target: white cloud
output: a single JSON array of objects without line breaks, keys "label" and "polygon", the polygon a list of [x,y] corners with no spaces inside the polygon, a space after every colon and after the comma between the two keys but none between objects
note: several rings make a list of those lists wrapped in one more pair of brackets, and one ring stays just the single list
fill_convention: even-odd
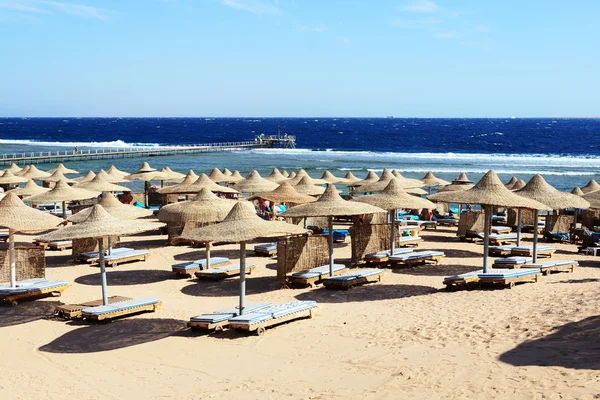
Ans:
[{"label": "white cloud", "polygon": [[256,14],[277,14],[282,10],[277,6],[278,2],[271,4],[256,0],[222,0],[222,4],[229,7],[233,9],[245,11],[250,12]]},{"label": "white cloud", "polygon": [[71,14],[86,18],[92,18],[104,20],[108,18],[106,14],[101,9],[94,7],[82,5],[78,4],[44,0],[42,3],[55,8],[69,14]]},{"label": "white cloud", "polygon": [[47,0],[0,0],[0,8],[27,13],[50,14],[54,11],[58,11],[86,18],[92,18],[104,20],[108,18],[104,11],[99,8],[78,4]]},{"label": "white cloud", "polygon": [[297,29],[304,31],[309,31],[318,33],[322,33],[326,31],[328,29],[323,25],[311,26],[301,25],[297,27],[299,28]]},{"label": "white cloud", "polygon": [[461,37],[462,37],[462,35],[455,31],[447,31],[443,32],[439,32],[434,35],[436,38],[441,39],[457,39]]},{"label": "white cloud", "polygon": [[401,7],[401,11],[413,12],[422,13],[430,13],[434,12],[438,10],[438,6],[433,1],[427,0],[416,0],[411,3]]},{"label": "white cloud", "polygon": [[0,8],[15,11],[31,13],[48,13],[48,11],[37,7],[33,5],[29,2],[16,0],[6,0],[4,1],[0,1]]}]

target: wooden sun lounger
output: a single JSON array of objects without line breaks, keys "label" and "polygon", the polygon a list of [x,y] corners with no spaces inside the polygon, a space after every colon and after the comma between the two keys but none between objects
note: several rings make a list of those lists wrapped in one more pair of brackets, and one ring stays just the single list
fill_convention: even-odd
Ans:
[{"label": "wooden sun lounger", "polygon": [[273,243],[264,244],[256,245],[254,246],[254,250],[257,255],[269,256],[269,257],[277,254],[277,243],[275,242]]},{"label": "wooden sun lounger", "polygon": [[438,223],[435,221],[410,220],[408,220],[402,219],[404,220],[396,220],[401,223],[405,223],[408,226],[417,226],[422,228],[423,229],[437,229]]},{"label": "wooden sun lounger", "polygon": [[374,270],[363,270],[327,278],[322,281],[323,285],[328,289],[342,289],[347,290],[359,285],[375,282],[380,282],[384,272],[382,269],[376,269]]},{"label": "wooden sun lounger", "polygon": [[303,318],[312,318],[314,314],[314,308],[318,306],[316,301],[293,301],[285,304],[275,305],[255,311],[242,314],[230,319],[229,322],[231,328],[244,330],[249,332],[256,331],[258,335],[263,335],[266,328],[281,324],[287,322]]},{"label": "wooden sun lounger", "polygon": [[[55,316],[66,319],[73,319],[81,317],[81,311],[86,308],[92,307],[101,306],[103,303],[102,299],[92,301],[79,304],[69,304],[59,305],[55,306]],[[108,298],[109,305],[110,304],[124,301],[133,300],[128,297],[116,296],[112,296]]]},{"label": "wooden sun lounger", "polygon": [[62,241],[48,242],[46,247],[49,249],[54,250],[58,250],[62,251],[67,249],[72,248],[72,241],[70,240],[65,240],[67,241]]},{"label": "wooden sun lounger", "polygon": [[463,288],[469,290],[473,289],[479,285],[479,274],[483,272],[483,270],[478,270],[466,273],[452,276],[444,278],[443,284],[446,285],[446,291],[453,291],[459,288]]},{"label": "wooden sun lounger", "polygon": [[511,255],[511,251],[516,246],[512,245],[505,245],[501,246],[489,246],[488,250],[488,254],[489,256],[502,257]]},{"label": "wooden sun lounger", "polygon": [[[79,254],[77,257],[78,260],[91,263],[97,262],[99,257],[99,253],[97,252],[86,252]],[[113,248],[111,252],[111,255],[116,255],[122,253],[134,251],[135,249],[131,248],[123,247],[121,248]],[[109,251],[105,250],[105,256],[107,256]]]},{"label": "wooden sun lounger", "polygon": [[[517,235],[512,233],[507,234],[490,234],[489,237],[490,244],[496,246],[500,246],[508,244],[516,243],[517,239]],[[477,235],[477,239],[484,239],[484,234],[480,231]]]},{"label": "wooden sun lounger", "polygon": [[81,317],[87,319],[102,321],[103,320],[108,322],[115,318],[135,314],[146,311],[155,312],[162,303],[158,298],[150,297],[144,297],[113,303],[105,306],[103,305],[85,308],[81,312]]},{"label": "wooden sun lounger", "polygon": [[[229,320],[239,315],[239,306],[236,306],[207,314],[191,317],[187,325],[189,327],[193,330],[205,330],[209,331],[216,330],[222,330],[229,325]],[[252,303],[245,306],[245,312],[252,312],[272,306],[272,303]]]},{"label": "wooden sun lounger", "polygon": [[423,241],[423,239],[419,236],[400,236],[398,239],[399,243],[398,246],[402,247],[411,245],[418,246],[419,243]]},{"label": "wooden sun lounger", "polygon": [[532,258],[523,256],[509,256],[511,257],[502,258],[498,259],[493,263],[492,268],[505,269],[514,269],[519,268],[524,264],[532,262]]},{"label": "wooden sun lounger", "polygon": [[149,251],[145,250],[136,250],[129,252],[125,252],[117,254],[113,254],[109,256],[105,256],[105,266],[117,267],[119,264],[136,261],[146,261],[150,255]]},{"label": "wooden sun lounger", "polygon": [[5,242],[8,240],[8,236],[9,236],[8,232],[0,232],[0,241]]},{"label": "wooden sun lounger", "polygon": [[436,264],[440,264],[441,260],[446,255],[442,252],[436,251],[420,251],[418,252],[413,252],[405,254],[396,255],[389,257],[390,263],[395,264],[413,264],[424,263],[427,261],[432,261]]},{"label": "wooden sun lounger", "polygon": [[[316,284],[320,282],[324,279],[330,277],[329,264],[324,266],[316,267],[305,271],[297,272],[293,273],[287,277],[288,283],[305,286],[310,286],[312,287]],[[345,265],[341,264],[333,264],[334,276],[342,274],[348,271],[348,269]]]},{"label": "wooden sun lounger", "polygon": [[[240,267],[239,263],[216,267],[207,269],[195,272],[195,276],[200,279],[207,280],[220,280],[225,279],[229,277],[240,275]],[[251,274],[255,268],[255,264],[251,263],[247,263],[245,269],[247,274]]]},{"label": "wooden sun lounger", "polygon": [[[533,246],[521,246],[517,247],[513,247],[512,252],[511,250],[511,255],[518,256],[529,256],[529,257],[533,256]],[[537,245],[537,255],[540,257],[551,257],[556,250],[555,246],[549,245]]]},{"label": "wooden sun lounger", "polygon": [[[191,278],[198,271],[206,269],[206,259],[201,259],[193,261],[181,263],[172,265],[172,271],[181,276],[188,276]],[[225,257],[210,257],[210,266],[212,267],[228,265],[230,264],[229,258]]]},{"label": "wooden sun lounger", "polygon": [[458,225],[459,221],[458,219],[448,218],[439,218],[434,220],[438,223],[438,225],[444,226],[453,227]]},{"label": "wooden sun lounger", "polygon": [[[367,263],[384,263],[388,262],[390,254],[390,249],[377,252],[368,254],[363,257],[363,260]],[[413,252],[413,248],[407,249],[409,248],[395,248],[394,251],[394,255],[399,255]]]},{"label": "wooden sun lounger", "polygon": [[61,296],[65,289],[69,286],[67,282],[63,280],[49,280],[43,278],[39,279],[31,279],[17,282],[17,288],[11,288],[9,283],[0,285],[0,300],[9,303],[13,306],[17,306],[19,301],[24,299],[29,300],[47,296]]},{"label": "wooden sun lounger", "polygon": [[483,273],[478,274],[481,285],[489,284],[490,285],[500,285],[504,287],[513,288],[516,283],[521,282],[538,282],[541,275],[541,272],[539,268],[527,268],[523,269],[519,268],[520,269],[493,269],[487,273]]},{"label": "wooden sun lounger", "polygon": [[574,261],[546,261],[548,262],[534,263],[529,263],[525,264],[520,268],[536,268],[540,269],[543,275],[548,275],[553,272],[574,272],[575,268],[579,266],[578,262]]}]

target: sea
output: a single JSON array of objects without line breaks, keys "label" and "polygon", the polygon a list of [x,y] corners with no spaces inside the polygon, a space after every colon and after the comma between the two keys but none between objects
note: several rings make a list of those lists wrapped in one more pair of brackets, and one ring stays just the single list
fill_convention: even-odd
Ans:
[{"label": "sea", "polygon": [[[296,148],[279,148],[155,157],[147,159],[154,168],[168,167],[184,173],[191,169],[197,173],[210,171],[214,167],[240,171],[244,175],[256,168],[265,177],[274,167],[289,171],[304,168],[312,177],[319,177],[326,169],[341,177],[349,170],[361,178],[370,170],[380,173],[384,168],[397,169],[406,177],[419,178],[429,171],[446,180],[451,180],[464,171],[474,182],[490,169],[495,170],[504,182],[514,175],[526,181],[535,174],[542,174],[548,182],[561,190],[570,190],[575,186],[584,186],[589,180],[598,178],[600,173],[600,118],[392,118],[266,118],[250,117],[226,118],[0,118],[0,156],[45,151],[61,151],[75,149],[104,149],[138,147],[158,147],[253,140],[256,135],[292,135],[296,137]],[[112,164],[125,171],[135,171],[144,160],[136,158],[69,162],[68,166],[83,173],[108,167]],[[42,169],[52,169],[55,164],[37,164]],[[142,188],[139,182],[128,183],[134,189]]]}]

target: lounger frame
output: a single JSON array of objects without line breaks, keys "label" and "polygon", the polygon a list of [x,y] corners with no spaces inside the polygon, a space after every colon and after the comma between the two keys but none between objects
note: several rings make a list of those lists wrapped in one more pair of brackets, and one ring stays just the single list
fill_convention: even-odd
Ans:
[{"label": "lounger frame", "polygon": [[[288,284],[295,285],[308,286],[313,287],[324,279],[329,278],[331,273],[327,272],[318,276],[310,278],[305,278],[291,275],[287,277]],[[349,270],[348,268],[344,268],[339,270],[334,271],[334,276],[340,275],[348,272]]]},{"label": "lounger frame", "polygon": [[[130,255],[130,256],[123,257],[116,259],[109,259],[105,258],[105,266],[116,267],[120,264],[125,263],[137,261],[146,261],[150,256],[149,252],[147,253]],[[99,260],[97,260],[91,264],[93,265],[97,265]]]},{"label": "lounger frame", "polygon": [[162,300],[157,303],[142,305],[121,310],[117,310],[101,314],[89,314],[81,311],[81,317],[90,320],[103,321],[109,321],[114,318],[126,316],[139,313],[146,311],[151,312],[155,312],[162,304]]},{"label": "lounger frame", "polygon": [[348,290],[360,285],[371,283],[381,282],[384,272],[382,272],[375,274],[367,276],[360,277],[356,277],[351,280],[329,280],[331,281],[325,280],[323,282],[323,284],[326,289],[337,289]]},{"label": "lounger frame", "polygon": [[[193,278],[195,273],[204,270],[208,268],[199,264],[196,264],[194,262],[190,262],[190,264],[194,264],[198,267],[185,269],[172,266],[172,269],[175,274],[179,276],[183,276]],[[210,267],[219,267],[232,264],[230,260],[226,261],[218,262],[211,262]]]},{"label": "lounger frame", "polygon": [[503,278],[479,278],[480,286],[491,285],[497,285],[510,288],[511,289],[519,282],[530,282],[537,283],[542,274],[539,273],[522,276]]},{"label": "lounger frame", "polygon": [[478,276],[469,276],[462,279],[444,279],[443,284],[446,285],[446,291],[454,291],[459,288],[469,290],[475,289],[475,288],[479,287],[479,283],[480,281]]},{"label": "lounger frame", "polygon": [[242,330],[250,332],[254,331],[260,336],[264,335],[266,328],[285,323],[294,320],[306,318],[312,318],[316,315],[314,309],[316,306],[308,309],[297,311],[293,313],[287,314],[281,317],[259,322],[249,324],[245,323],[241,323],[231,322],[229,324],[230,328]]},{"label": "lounger frame", "polygon": [[[532,257],[533,253],[533,250],[525,249],[518,249],[514,248],[511,252],[511,255],[518,256],[527,256]],[[537,252],[537,256],[540,257],[546,257],[551,258],[554,253],[557,249],[546,249],[542,250],[538,249]]]},{"label": "lounger frame", "polygon": [[44,297],[53,296],[60,297],[66,289],[71,285],[68,284],[49,288],[40,289],[23,293],[9,294],[0,294],[0,300],[4,302],[9,303],[13,306],[17,306],[19,301],[24,299],[29,300],[33,300]]},{"label": "lounger frame", "polygon": [[[91,307],[99,306],[103,304],[102,299],[92,301],[79,304],[69,304],[59,305],[55,306],[54,316],[66,319],[74,319],[81,318],[81,311],[86,308]],[[109,305],[110,304],[123,301],[132,300],[132,298],[119,296],[112,296],[108,298]]]},{"label": "lounger frame", "polygon": [[274,248],[276,249],[269,249],[257,247],[255,247],[254,250],[255,254],[258,255],[271,257],[277,254],[277,247]]},{"label": "lounger frame", "polygon": [[403,260],[390,258],[389,261],[392,266],[397,265],[409,265],[422,264],[428,261],[432,261],[436,265],[440,264],[442,259],[446,255],[443,254],[439,255],[424,255],[418,258]]},{"label": "lounger frame", "polygon": [[[193,274],[199,279],[202,280],[207,280],[216,281],[225,279],[231,277],[240,275],[240,269],[236,269],[238,270],[224,271],[220,272],[211,274],[201,274],[199,270]],[[255,265],[246,265],[245,270],[247,275],[251,275],[256,267]]]},{"label": "lounger frame", "polygon": [[542,275],[548,275],[554,272],[569,272],[573,273],[575,269],[579,264],[576,262],[572,262],[572,263],[560,265],[547,265],[547,266],[540,264],[531,265],[525,264],[520,268],[540,268]]}]

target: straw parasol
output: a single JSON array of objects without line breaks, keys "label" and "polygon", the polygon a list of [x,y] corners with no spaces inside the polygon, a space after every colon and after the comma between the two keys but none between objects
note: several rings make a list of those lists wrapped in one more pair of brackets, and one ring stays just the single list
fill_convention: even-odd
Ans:
[{"label": "straw parasol", "polygon": [[124,220],[119,219],[112,216],[100,205],[97,204],[92,207],[87,219],[80,223],[40,236],[39,240],[49,241],[68,240],[90,238],[98,239],[99,252],[99,263],[101,274],[102,292],[103,304],[108,305],[106,270],[104,259],[104,238],[115,236],[126,236],[160,228],[165,225],[163,223],[142,221]]},{"label": "straw parasol", "polygon": [[16,174],[22,170],[22,168],[18,166],[18,165],[13,162],[6,170],[7,170],[13,173],[14,174]]},{"label": "straw parasol", "polygon": [[389,169],[385,168],[382,173],[378,180],[364,183],[354,189],[355,194],[356,193],[379,192],[385,189],[391,180],[394,179],[394,176]]},{"label": "straw parasol", "polygon": [[338,184],[346,184],[350,183],[350,180],[345,178],[337,177],[334,175],[329,171],[325,171],[321,177],[321,180],[323,180],[329,183]]},{"label": "straw parasol", "polygon": [[382,192],[378,194],[363,196],[355,198],[352,201],[370,204],[385,210],[389,210],[389,215],[391,228],[390,239],[390,255],[394,255],[395,237],[395,225],[397,214],[397,209],[402,208],[408,209],[435,208],[435,204],[428,200],[408,194],[402,187],[401,181],[394,177]]},{"label": "straw parasol", "polygon": [[590,204],[590,208],[596,209],[600,209],[600,191],[596,191],[584,195],[581,197],[585,200]]},{"label": "straw parasol", "polygon": [[123,178],[129,174],[128,172],[122,171],[118,169],[113,165],[111,165],[111,166],[106,172],[110,175],[120,178]]},{"label": "straw parasol", "polygon": [[287,179],[279,170],[278,168],[273,168],[272,172],[265,179],[272,181],[279,184]]},{"label": "straw parasol", "polygon": [[36,166],[33,165],[29,165],[24,168],[19,172],[18,176],[25,177],[23,178],[39,180],[43,178],[49,177],[51,174],[47,172],[39,170]]},{"label": "straw parasol", "polygon": [[315,196],[322,195],[325,191],[325,187],[315,185],[312,178],[309,176],[304,176],[299,183],[294,186],[295,190],[299,193],[304,195]]},{"label": "straw parasol", "polygon": [[246,242],[252,240],[260,238],[284,236],[290,234],[303,234],[308,231],[295,225],[279,221],[266,221],[257,216],[251,203],[244,201],[238,201],[234,206],[222,222],[217,224],[190,231],[182,235],[181,238],[206,243],[215,241],[234,242],[240,242],[240,299],[239,308],[240,314],[243,314],[245,306],[246,279],[245,275],[246,259]]},{"label": "straw parasol", "polygon": [[459,174],[459,176],[455,179],[448,185],[443,186],[437,189],[437,193],[444,192],[448,192],[463,191],[471,189],[474,186],[472,181],[468,179],[467,175],[464,172]]},{"label": "straw parasol", "polygon": [[308,173],[303,169],[300,169],[293,178],[288,178],[287,182],[294,186],[298,184],[300,182],[302,178],[307,177],[311,178],[313,182],[313,184],[318,185],[319,185],[330,183],[324,180],[310,177]]},{"label": "straw parasol", "polygon": [[571,192],[571,193],[579,196],[583,196],[585,193],[577,186],[575,186]]},{"label": "straw parasol", "polygon": [[97,174],[97,176],[109,182],[114,184],[121,183],[129,182],[130,181],[124,178],[109,174],[105,171],[102,169],[100,169]]},{"label": "straw parasol", "polygon": [[421,180],[424,184],[424,186],[428,188],[428,194],[431,194],[431,187],[441,186],[450,184],[451,183],[440,178],[438,178],[430,171],[426,173],[426,174]]},{"label": "straw parasol", "polygon": [[27,196],[31,196],[46,192],[47,192],[51,189],[38,186],[33,180],[29,179],[23,188],[16,188],[8,191],[22,197]]},{"label": "straw parasol", "polygon": [[78,183],[82,183],[91,181],[96,175],[96,173],[90,170],[83,176],[76,178],[72,179]]},{"label": "straw parasol", "polygon": [[173,181],[176,181],[181,180],[185,178],[186,174],[185,174],[171,170],[168,166],[166,166],[162,168],[160,172],[169,178],[163,180]]},{"label": "straw parasol", "polygon": [[586,193],[586,194],[600,190],[600,184],[599,184],[593,179],[592,179],[583,187],[581,188],[582,192]]},{"label": "straw parasol", "polygon": [[[355,187],[363,185],[369,183],[371,183],[375,182],[379,180],[379,176],[373,171],[369,170],[366,177],[363,179],[356,180],[356,179],[350,181],[347,185],[349,187]],[[350,178],[347,178],[349,174],[352,174],[349,171],[346,175],[347,180],[348,179]]]},{"label": "straw parasol", "polygon": [[53,182],[64,181],[67,183],[76,183],[78,182],[73,179],[65,177],[61,171],[57,170],[56,171],[52,173],[53,174],[40,180],[47,182]]},{"label": "straw parasol", "polygon": [[512,176],[509,181],[505,184],[505,187],[510,190],[512,190],[513,185],[520,179],[516,178],[518,177]]},{"label": "straw parasol", "polygon": [[232,181],[235,183],[240,181],[244,179],[244,178],[237,169],[232,173],[231,178],[236,180]]},{"label": "straw parasol", "polygon": [[249,173],[247,177],[242,180],[238,182],[233,186],[236,190],[240,192],[253,193],[258,193],[263,192],[270,191],[274,190],[278,186],[275,182],[262,178],[259,173],[255,169]]},{"label": "straw parasol", "polygon": [[210,179],[216,183],[225,182],[229,181],[228,180],[227,176],[222,173],[218,168],[213,168],[208,176]]},{"label": "straw parasol", "polygon": [[59,163],[57,167],[48,171],[48,173],[50,173],[52,174],[58,171],[59,172],[64,175],[65,174],[79,174],[79,172],[75,170],[65,167],[63,163]]},{"label": "straw parasol", "polygon": [[[537,201],[547,206],[552,210],[569,208],[580,209],[587,209],[591,205],[583,198],[573,194],[561,192],[549,185],[541,175],[536,173],[522,189],[516,191],[515,193],[523,197]],[[536,208],[534,212],[534,220],[533,263],[537,262],[538,222],[538,212]],[[518,226],[518,246],[520,243],[520,229],[521,221],[518,215],[517,228]]]},{"label": "straw parasol", "polygon": [[14,184],[23,183],[29,181],[29,179],[18,176],[13,175],[11,171],[7,169],[1,177],[0,175],[0,184]]},{"label": "straw parasol", "polygon": [[429,193],[420,188],[407,188],[405,189],[404,189],[407,193],[421,197],[423,195],[425,195]]},{"label": "straw parasol", "polygon": [[300,193],[296,190],[297,186],[295,187],[291,185],[287,182],[282,182],[275,190],[268,192],[263,192],[257,195],[252,196],[247,200],[263,199],[271,201],[277,203],[284,203],[303,204],[315,201],[315,198],[305,194]]},{"label": "straw parasol", "polygon": [[27,231],[47,229],[55,227],[63,221],[59,218],[27,206],[19,199],[15,193],[8,192],[4,198],[0,202],[0,226],[8,229],[9,256],[10,274],[10,284],[12,288],[16,288],[16,271],[14,241],[14,233],[17,231]]},{"label": "straw parasol", "polygon": [[326,189],[323,195],[320,196],[317,201],[293,207],[281,214],[285,217],[306,217],[310,216],[319,217],[328,217],[329,243],[329,256],[330,276],[334,276],[333,269],[334,258],[333,255],[333,216],[347,216],[365,214],[371,214],[386,211],[382,209],[369,204],[347,201],[341,197],[333,184],[329,184]]},{"label": "straw parasol", "polygon": [[421,180],[417,179],[407,178],[403,176],[400,172],[395,169],[393,171],[392,169],[392,174],[395,178],[399,179],[404,189],[415,188],[417,188],[425,186]]},{"label": "straw parasol", "polygon": [[186,186],[182,186],[178,191],[173,193],[198,193],[203,188],[208,188],[211,192],[218,193],[227,193],[234,194],[239,193],[237,190],[229,187],[219,185],[210,179],[206,174],[202,173],[197,180],[190,185]]},{"label": "straw parasol", "polygon": [[[116,197],[109,193],[104,193],[102,197],[97,204],[101,205],[104,209],[107,212],[114,217],[125,220],[131,220],[151,216],[154,211],[121,203]],[[82,210],[68,218],[68,221],[76,223],[81,223],[87,219],[94,207],[90,207]]]},{"label": "straw parasol", "polygon": [[288,179],[292,179],[296,176],[296,172],[293,171],[289,173],[287,177]]},{"label": "straw parasol", "polygon": [[223,174],[227,176],[231,176],[232,174],[232,173],[229,169],[225,168],[222,171]]},{"label": "straw parasol", "polygon": [[154,180],[161,180],[170,179],[167,175],[151,167],[147,162],[143,162],[142,166],[135,173],[125,176],[124,179],[131,181],[136,180],[140,180],[144,182],[144,206],[148,206],[148,188],[146,182]]},{"label": "straw parasol", "polygon": [[179,193],[179,190],[194,183],[198,178],[198,177],[191,169],[182,181],[178,184],[164,187],[157,190],[158,193],[163,194],[174,194]]},{"label": "straw parasol", "polygon": [[63,218],[66,218],[66,202],[71,201],[88,199],[96,197],[101,193],[97,191],[92,191],[84,189],[71,187],[65,181],[61,180],[56,183],[54,188],[49,191],[25,198],[24,201],[33,204],[55,203],[62,202],[63,212]]},{"label": "straw parasol", "polygon": [[289,178],[289,173],[285,170],[284,170],[281,172],[284,177]]},{"label": "straw parasol", "polygon": [[526,185],[526,184],[522,179],[518,179],[509,189],[513,191],[517,191],[525,187]]},{"label": "straw parasol", "polygon": [[103,175],[99,174],[88,182],[80,184],[76,187],[79,188],[101,192],[122,192],[131,191],[131,189],[127,187],[118,185],[111,183],[103,177]]}]

